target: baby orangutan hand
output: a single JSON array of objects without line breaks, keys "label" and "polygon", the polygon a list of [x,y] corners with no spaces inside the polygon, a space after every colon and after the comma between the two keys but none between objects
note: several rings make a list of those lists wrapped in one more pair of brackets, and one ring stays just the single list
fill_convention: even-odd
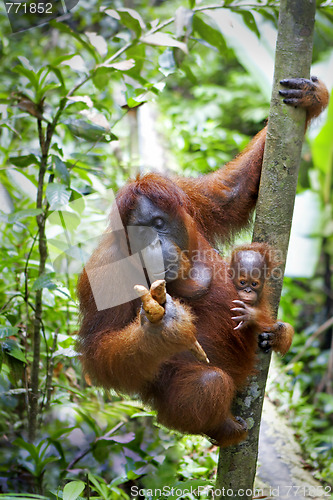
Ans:
[{"label": "baby orangutan hand", "polygon": [[234,311],[238,315],[231,318],[235,321],[239,324],[233,329],[236,330],[243,328],[249,324],[249,323],[254,322],[256,318],[255,309],[244,302],[240,300],[233,300],[233,303],[237,305],[239,307],[232,308],[231,311]]}]

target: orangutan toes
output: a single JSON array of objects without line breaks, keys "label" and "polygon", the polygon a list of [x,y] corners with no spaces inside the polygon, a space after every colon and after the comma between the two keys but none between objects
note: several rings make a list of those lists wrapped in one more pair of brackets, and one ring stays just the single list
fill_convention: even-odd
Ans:
[{"label": "orangutan toes", "polygon": [[225,420],[217,430],[208,433],[208,436],[212,444],[222,447],[226,447],[228,446],[237,444],[246,439],[248,432],[248,427],[246,421],[237,415],[236,417],[230,417]]}]

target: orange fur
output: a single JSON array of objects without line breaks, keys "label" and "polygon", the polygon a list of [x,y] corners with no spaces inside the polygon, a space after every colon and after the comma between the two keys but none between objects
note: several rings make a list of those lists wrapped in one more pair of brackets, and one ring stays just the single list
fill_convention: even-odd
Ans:
[{"label": "orange fur", "polygon": [[[256,202],[266,134],[265,127],[250,143],[245,151],[224,167],[208,175],[192,179],[179,178],[171,179],[155,174],[148,174],[130,182],[118,193],[117,204],[124,227],[128,225],[139,197],[144,196],[170,217],[182,221],[188,237],[188,251],[182,262],[181,271],[176,279],[167,284],[167,291],[174,303],[175,315],[167,321],[163,318],[156,326],[146,324],[140,312],[140,298],[106,310],[97,310],[86,270],[81,275],[78,285],[81,313],[81,324],[78,345],[84,369],[95,383],[131,394],[137,393],[145,403],[150,403],[157,411],[159,420],[164,424],[181,432],[205,434],[223,447],[236,443],[246,438],[246,426],[231,415],[231,405],[236,392],[245,384],[248,376],[253,372],[257,345],[257,329],[249,326],[235,332],[230,310],[238,296],[228,272],[228,263],[213,250],[216,239],[228,240],[241,228],[247,225]],[[105,235],[85,268],[94,272],[103,291],[103,266],[126,257],[128,250],[127,238],[109,232]],[[315,103],[311,100],[307,113],[308,122],[325,104],[326,92],[319,84]],[[190,351],[194,338],[198,341],[211,361],[209,365],[199,362]],[[263,325],[271,320],[265,292],[258,308],[258,324]],[[276,342],[284,353],[289,345],[285,336],[277,329]],[[309,105],[305,98],[303,105]]]},{"label": "orange fur", "polygon": [[234,272],[237,259],[240,253],[245,252],[254,252],[258,253],[263,257],[262,266],[259,270],[261,275],[259,280],[263,286],[262,290],[257,292],[257,297],[256,302],[248,306],[252,313],[252,318],[251,323],[253,328],[259,334],[267,332],[273,334],[270,344],[271,348],[283,355],[287,353],[291,345],[294,333],[294,329],[290,324],[279,321],[275,321],[273,312],[271,307],[270,300],[271,290],[269,284],[269,277],[274,277],[274,272],[280,264],[277,253],[271,246],[265,243],[252,243],[236,247],[232,253],[230,266]]}]

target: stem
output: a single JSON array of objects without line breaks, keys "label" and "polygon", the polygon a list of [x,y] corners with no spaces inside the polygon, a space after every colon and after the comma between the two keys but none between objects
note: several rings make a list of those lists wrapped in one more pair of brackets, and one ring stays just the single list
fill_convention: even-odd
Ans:
[{"label": "stem", "polygon": [[44,400],[42,404],[42,409],[46,410],[49,408],[52,394],[53,387],[52,386],[52,377],[53,377],[55,357],[53,356],[55,351],[57,347],[58,331],[55,331],[54,335],[52,348],[50,349],[48,365],[45,387],[46,401],[44,405]]},{"label": "stem", "polygon": [[67,468],[69,472],[77,462],[78,462],[88,454],[92,452],[96,446],[98,442],[99,441],[109,437],[113,434],[125,424],[125,422],[120,422],[114,427],[104,435],[100,437],[95,439],[95,440],[86,450],[82,452],[76,457],[71,461]]},{"label": "stem", "polygon": [[[35,315],[33,325],[33,360],[31,374],[31,391],[29,395],[30,405],[28,429],[28,437],[30,442],[33,442],[36,436],[38,416],[39,382],[40,360],[40,348],[41,340],[40,333],[42,318],[42,299],[43,289],[36,290],[35,305]],[[47,156],[48,154],[47,139],[45,139],[41,120],[38,120],[38,131],[40,146],[42,154],[39,171],[37,197],[36,204],[36,208],[43,209],[43,201],[44,181],[47,165]],[[44,274],[47,255],[47,249],[45,233],[45,212],[36,216],[38,231],[39,270],[38,277]]]},{"label": "stem", "polygon": [[16,293],[0,308],[0,312],[2,312],[7,309],[7,308],[13,299],[18,298],[16,297],[21,297],[22,299],[22,294],[20,293]]},{"label": "stem", "polygon": [[[42,213],[36,216],[38,231],[39,268],[38,272],[38,277],[42,276],[45,272],[46,261],[48,253],[45,231],[45,226],[48,210],[48,204],[43,208],[43,198],[45,178],[47,167],[48,156],[52,138],[59,119],[67,102],[66,98],[61,101],[57,112],[52,122],[47,125],[46,132],[44,132],[41,119],[37,119],[39,142],[42,155],[39,170],[36,208],[43,209]],[[40,409],[38,404],[39,396],[40,351],[41,341],[41,335],[43,308],[42,300],[43,296],[43,288],[36,291],[34,311],[35,313],[33,325],[33,360],[31,370],[31,376],[29,398],[29,405],[28,438],[30,443],[35,440],[38,423],[38,418]]]},{"label": "stem", "polygon": [[[29,296],[28,281],[29,277],[28,268],[31,255],[36,241],[38,237],[38,231],[34,237],[33,236],[33,241],[28,254],[25,265],[24,272],[24,299],[27,304],[29,301]],[[27,318],[27,322],[28,320],[30,318]]]}]

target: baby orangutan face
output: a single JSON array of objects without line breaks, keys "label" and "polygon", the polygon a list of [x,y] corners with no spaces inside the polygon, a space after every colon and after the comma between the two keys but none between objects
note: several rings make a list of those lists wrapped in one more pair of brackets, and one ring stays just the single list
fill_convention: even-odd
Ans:
[{"label": "baby orangutan face", "polygon": [[237,290],[239,298],[245,303],[251,306],[257,306],[260,301],[262,290],[264,285],[267,268],[264,257],[258,252],[250,250],[236,252],[233,256],[230,268],[231,268],[233,282]]}]

